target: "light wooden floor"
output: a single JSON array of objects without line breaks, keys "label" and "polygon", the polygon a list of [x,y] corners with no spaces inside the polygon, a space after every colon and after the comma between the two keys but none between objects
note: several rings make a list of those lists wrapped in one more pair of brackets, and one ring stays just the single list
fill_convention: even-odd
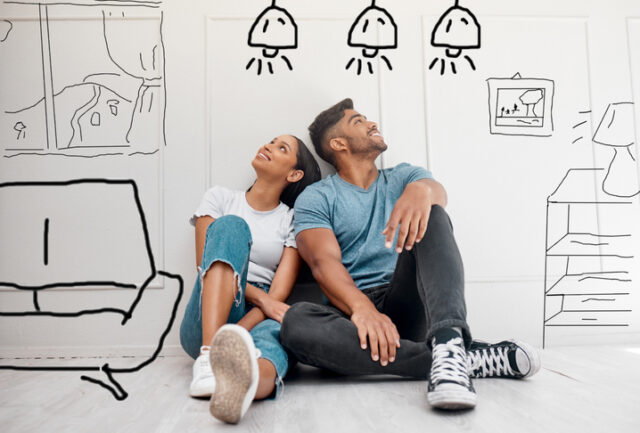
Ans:
[{"label": "light wooden floor", "polygon": [[426,382],[401,380],[396,378],[348,378],[332,376],[315,369],[298,366],[287,380],[284,394],[278,400],[255,403],[238,426],[223,425],[208,415],[208,400],[195,400],[186,396],[192,363],[186,356],[161,357],[138,373],[117,376],[129,394],[129,398],[119,403],[104,389],[80,380],[78,373],[0,371],[0,432],[80,432],[84,433],[119,432],[203,432],[222,431],[245,432],[491,432],[543,432],[554,433],[577,432],[605,432],[609,433],[640,432],[640,349],[627,346],[608,347],[569,347],[543,350],[543,370],[531,379],[522,381],[493,379],[475,380],[478,402],[476,410],[461,413],[441,412],[430,409],[426,403]]}]

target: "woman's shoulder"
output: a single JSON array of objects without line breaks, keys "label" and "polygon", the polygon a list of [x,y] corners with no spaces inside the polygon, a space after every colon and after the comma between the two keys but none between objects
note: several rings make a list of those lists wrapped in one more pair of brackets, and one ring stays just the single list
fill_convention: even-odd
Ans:
[{"label": "woman's shoulder", "polygon": [[294,214],[294,209],[290,207],[282,202],[280,204],[276,210],[277,214],[279,217],[282,227],[287,227],[291,225],[293,220]]},{"label": "woman's shoulder", "polygon": [[226,187],[217,185],[208,189],[205,193],[205,197],[211,200],[224,203],[237,200],[243,196],[243,192],[230,189]]},{"label": "woman's shoulder", "polygon": [[234,191],[230,189],[223,186],[217,185],[215,185],[211,187],[204,193],[207,195],[231,195],[235,192]]}]

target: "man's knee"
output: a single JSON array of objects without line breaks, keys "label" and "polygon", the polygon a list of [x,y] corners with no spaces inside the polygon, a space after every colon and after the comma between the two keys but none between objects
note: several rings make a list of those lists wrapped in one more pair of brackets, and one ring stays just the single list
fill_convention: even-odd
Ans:
[{"label": "man's knee", "polygon": [[427,230],[433,227],[442,226],[452,228],[452,225],[448,214],[442,206],[438,205],[434,205],[431,207],[431,211],[429,215],[428,227]]},{"label": "man's knee", "polygon": [[313,309],[315,304],[307,302],[299,302],[292,305],[287,311],[283,319],[280,332],[280,338],[284,347],[291,348],[299,347],[305,340],[304,331],[307,327],[306,322]]}]

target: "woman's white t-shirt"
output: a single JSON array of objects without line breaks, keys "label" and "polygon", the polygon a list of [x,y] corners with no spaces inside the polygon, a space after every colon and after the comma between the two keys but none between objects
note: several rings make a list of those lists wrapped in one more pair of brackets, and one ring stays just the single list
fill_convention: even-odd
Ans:
[{"label": "woman's white t-shirt", "polygon": [[248,204],[244,191],[233,191],[220,186],[214,186],[205,193],[199,206],[194,213],[190,221],[193,226],[197,217],[210,216],[215,219],[225,215],[235,215],[245,219],[250,229],[253,242],[250,255],[247,281],[271,284],[285,247],[296,247],[293,223],[293,210],[281,202],[275,209],[268,211],[256,211]]}]

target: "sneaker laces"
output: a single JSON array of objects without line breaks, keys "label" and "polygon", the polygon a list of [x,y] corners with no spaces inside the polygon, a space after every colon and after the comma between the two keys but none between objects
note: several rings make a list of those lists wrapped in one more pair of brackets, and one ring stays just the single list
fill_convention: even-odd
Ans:
[{"label": "sneaker laces", "polygon": [[491,347],[469,351],[467,355],[467,360],[469,373],[473,373],[476,377],[514,376],[517,374],[511,368],[507,353],[509,348],[503,346]]},{"label": "sneaker laces", "polygon": [[469,388],[470,381],[467,369],[467,360],[466,351],[463,345],[461,338],[452,338],[447,343],[435,344],[433,350],[433,363],[431,369],[430,379],[432,383],[445,382],[451,382],[461,384]]}]

